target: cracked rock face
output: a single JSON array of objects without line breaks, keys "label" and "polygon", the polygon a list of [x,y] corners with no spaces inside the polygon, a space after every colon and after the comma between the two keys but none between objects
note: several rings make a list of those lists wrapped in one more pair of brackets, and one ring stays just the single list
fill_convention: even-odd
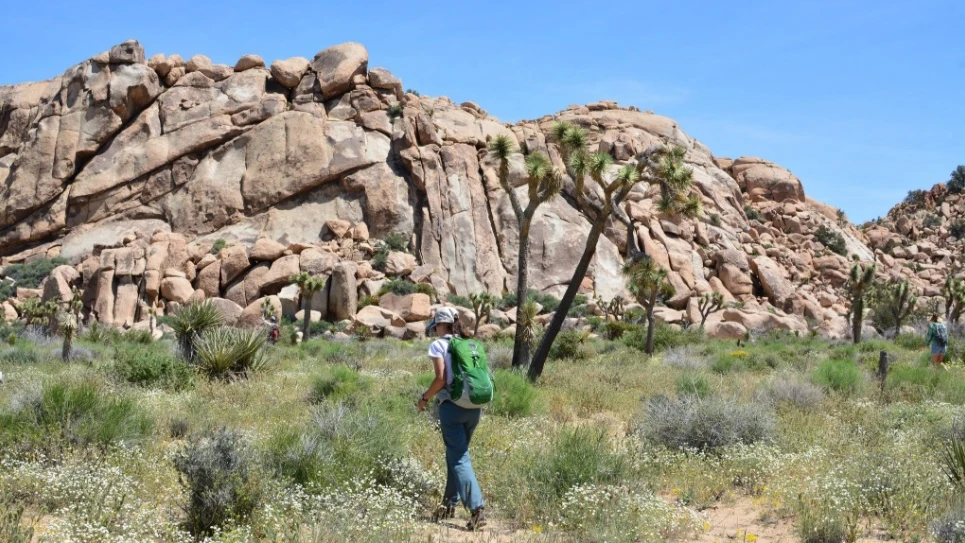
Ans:
[{"label": "cracked rock face", "polygon": [[[564,164],[548,134],[554,120],[564,119],[589,130],[591,150],[611,153],[617,166],[634,162],[636,155],[654,144],[684,146],[705,213],[695,220],[663,216],[655,208],[660,189],[642,184],[632,191],[623,209],[634,226],[613,221],[600,240],[583,291],[605,299],[627,294],[621,269],[628,243],[641,248],[668,270],[677,292],[666,315],[683,318],[698,295],[716,291],[744,303],[743,309],[710,320],[709,330],[722,323],[724,336],[749,325],[803,330],[805,314],[831,336],[844,330],[838,289],[850,260],[830,253],[813,235],[821,225],[841,234],[850,253],[865,261],[883,258],[865,244],[870,240],[876,248],[895,236],[885,228],[864,233],[837,218],[834,209],[806,198],[801,181],[787,170],[760,158],[718,158],[669,118],[607,102],[578,106],[534,120],[505,125],[474,103],[402,93],[402,82],[385,68],[369,68],[368,51],[358,42],[325,48],[312,58],[266,60],[250,54],[227,66],[203,56],[155,55],[146,60],[142,46],[131,40],[95,56],[48,81],[0,87],[0,257],[3,263],[61,254],[80,268],[94,315],[118,326],[144,318],[143,307],[186,303],[204,297],[215,299],[241,321],[263,297],[272,303],[291,272],[338,273],[338,281],[325,289],[328,315],[352,316],[352,303],[386,278],[370,264],[377,241],[393,233],[409,241],[409,255],[397,256],[386,273],[432,284],[441,293],[506,292],[515,288],[518,226],[485,145],[493,136],[506,135],[529,152],[542,151],[562,170]],[[539,207],[530,235],[530,286],[560,296],[580,258],[590,224],[575,202],[572,180],[566,178],[564,196]],[[525,204],[527,193],[521,155],[514,158],[509,180]],[[119,249],[141,250],[145,262],[117,267]],[[936,245],[916,252],[942,260],[945,248]],[[232,249],[208,254],[215,240],[225,240]],[[898,225],[904,237],[922,229],[909,223]]]}]

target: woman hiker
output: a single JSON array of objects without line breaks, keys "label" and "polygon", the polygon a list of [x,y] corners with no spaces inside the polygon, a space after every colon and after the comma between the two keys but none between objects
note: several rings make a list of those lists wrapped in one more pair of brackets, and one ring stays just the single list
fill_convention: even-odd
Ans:
[{"label": "woman hiker", "polygon": [[931,346],[932,363],[934,367],[941,367],[947,371],[947,367],[944,366],[943,361],[945,355],[948,342],[948,332],[941,316],[937,314],[932,314],[930,321],[931,321],[925,337],[926,344]]},{"label": "woman hiker", "polygon": [[441,307],[427,324],[427,334],[433,334],[438,338],[429,346],[428,355],[434,366],[435,379],[418,401],[418,409],[421,413],[433,397],[437,396],[440,400],[439,413],[441,431],[446,450],[447,479],[443,501],[433,517],[436,521],[454,518],[456,505],[460,501],[472,513],[466,529],[475,530],[486,525],[484,500],[473,470],[469,454],[469,445],[474,431],[480,420],[482,409],[466,409],[451,402],[448,389],[453,379],[451,356],[448,351],[449,340],[456,331],[458,316],[453,308]]}]

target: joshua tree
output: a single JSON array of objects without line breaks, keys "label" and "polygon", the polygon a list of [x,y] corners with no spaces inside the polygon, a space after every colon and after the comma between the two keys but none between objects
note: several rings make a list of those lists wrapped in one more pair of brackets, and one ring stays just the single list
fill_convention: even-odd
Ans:
[{"label": "joshua tree", "polygon": [[884,291],[879,310],[883,311],[894,319],[895,326],[895,335],[899,334],[902,323],[914,310],[918,300],[914,293],[910,283],[906,280],[897,280],[890,284]]},{"label": "joshua tree", "polygon": [[289,277],[290,282],[299,286],[302,309],[304,314],[302,328],[303,339],[307,341],[309,337],[309,330],[311,318],[311,311],[312,299],[315,293],[323,289],[326,284],[326,279],[322,277],[314,276],[305,272],[302,272]]},{"label": "joshua tree", "polygon": [[942,295],[945,300],[945,315],[946,319],[950,324],[958,321],[965,306],[965,282],[950,276],[946,281],[942,289]]},{"label": "joshua tree", "polygon": [[[671,215],[680,214],[695,216],[700,214],[700,199],[689,190],[692,178],[692,170],[684,164],[685,150],[680,147],[651,146],[636,157],[637,165],[628,164],[611,173],[612,157],[606,153],[591,153],[588,148],[589,132],[564,121],[556,121],[551,130],[551,137],[557,144],[568,173],[574,182],[574,196],[578,208],[589,220],[591,227],[582,256],[574,271],[559,306],[546,330],[530,365],[529,376],[531,380],[537,379],[541,374],[551,346],[560,330],[594,256],[599,239],[612,216],[628,227],[627,252],[631,259],[639,257],[633,221],[620,206],[633,187],[641,180],[661,186],[661,210]],[[594,182],[594,189],[587,191],[585,186],[587,176]]]},{"label": "joshua tree", "polygon": [[[489,142],[489,155],[498,162],[498,176],[500,184],[508,197],[516,219],[519,232],[519,242],[516,291],[518,311],[527,298],[528,287],[529,236],[532,222],[538,207],[543,203],[558,195],[562,188],[562,173],[552,167],[551,161],[544,153],[538,152],[526,155],[524,159],[528,192],[528,201],[524,208],[509,180],[509,163],[512,156],[518,152],[509,136],[500,135]],[[522,327],[517,326],[512,363],[515,368],[529,364],[531,342],[524,341]]]},{"label": "joshua tree", "polygon": [[659,300],[673,295],[674,291],[673,287],[669,281],[667,271],[647,256],[642,256],[637,259],[626,263],[623,271],[628,280],[628,288],[636,297],[640,304],[644,307],[647,326],[647,339],[645,352],[649,355],[653,355],[654,329],[655,325],[654,314],[654,308]]},{"label": "joshua tree", "polygon": [[69,311],[61,314],[59,318],[59,327],[63,335],[62,354],[62,360],[66,363],[70,361],[72,350],[72,343],[78,327],[78,320],[76,314]]},{"label": "joshua tree", "polygon": [[719,311],[723,308],[724,299],[722,294],[718,292],[716,292],[709,294],[704,294],[698,301],[698,309],[701,316],[700,327],[703,330],[707,318],[712,314]]},{"label": "joshua tree", "polygon": [[495,304],[496,300],[494,296],[488,292],[472,293],[469,297],[473,307],[474,316],[476,316],[473,336],[477,335],[479,327],[484,319],[488,322],[492,308]]},{"label": "joshua tree", "polygon": [[624,314],[625,306],[625,300],[622,296],[618,295],[612,298],[609,302],[599,299],[598,305],[604,312],[605,322],[609,322],[609,316],[612,315],[615,321],[620,321]]},{"label": "joshua tree", "polygon": [[863,320],[865,297],[873,283],[876,269],[874,264],[864,267],[859,263],[855,263],[852,267],[850,273],[850,279],[847,285],[847,295],[850,302],[851,312],[852,337],[855,344],[860,343]]}]

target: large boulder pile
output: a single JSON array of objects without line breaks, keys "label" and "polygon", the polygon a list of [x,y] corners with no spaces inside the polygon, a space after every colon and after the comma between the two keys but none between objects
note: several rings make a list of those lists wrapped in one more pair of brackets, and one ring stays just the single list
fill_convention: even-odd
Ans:
[{"label": "large boulder pile", "polygon": [[[611,153],[618,168],[653,144],[683,146],[705,212],[700,219],[680,219],[656,210],[659,187],[642,184],[632,191],[623,208],[633,228],[616,221],[607,227],[581,291],[594,297],[628,296],[621,270],[628,246],[639,246],[667,270],[676,292],[666,318],[691,318],[698,296],[717,291],[742,308],[711,319],[708,330],[731,336],[742,326],[807,330],[808,323],[831,336],[845,333],[841,291],[852,257],[868,262],[880,256],[865,243],[887,237],[878,232],[861,233],[829,207],[807,198],[800,180],[784,168],[758,158],[721,159],[668,118],[607,102],[571,107],[556,114],[512,124],[501,123],[476,104],[403,92],[402,82],[384,68],[369,69],[368,51],[356,42],[327,47],[312,57],[266,61],[248,54],[232,65],[215,63],[203,56],[155,55],[146,60],[141,44],[126,41],[49,81],[0,88],[0,265],[62,255],[77,272],[90,315],[102,322],[124,327],[145,320],[147,311],[164,312],[199,299],[213,299],[242,322],[266,296],[288,314],[302,307],[289,276],[299,272],[328,276],[329,286],[312,301],[318,319],[355,319],[360,300],[377,292],[386,274],[431,284],[440,295],[514,290],[518,248],[516,219],[485,146],[493,136],[508,135],[522,150],[546,152],[558,168],[565,165],[548,135],[553,122],[564,119],[588,130],[591,149]],[[557,198],[539,208],[530,235],[530,287],[560,296],[581,253],[591,225],[572,198]],[[425,300],[391,300],[365,313],[365,322],[387,321],[397,335],[425,316]],[[843,236],[846,254],[833,254],[815,235],[822,227]],[[390,237],[408,241],[408,249],[376,253],[376,241]],[[526,199],[521,156],[511,162],[512,183]],[[568,178],[564,187],[571,197],[575,186]]]}]

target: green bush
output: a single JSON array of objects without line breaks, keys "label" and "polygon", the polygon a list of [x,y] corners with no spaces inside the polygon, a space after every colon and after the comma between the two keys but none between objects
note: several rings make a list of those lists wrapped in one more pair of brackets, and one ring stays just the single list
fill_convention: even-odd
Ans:
[{"label": "green bush", "polygon": [[0,541],[7,543],[33,543],[34,539],[35,527],[38,519],[27,512],[27,504],[13,496],[0,495]]},{"label": "green bush", "polygon": [[893,340],[897,346],[907,350],[918,350],[923,349],[926,345],[923,335],[912,333],[903,333],[894,337]]},{"label": "green bush", "polygon": [[[56,257],[51,259],[44,258],[27,263],[19,264],[12,264],[5,267],[3,272],[4,276],[15,281],[17,287],[32,288],[37,288],[43,280],[49,275],[52,270],[58,266],[68,264],[67,259]],[[0,300],[6,297],[0,296]]]},{"label": "green bush", "polygon": [[93,322],[85,332],[80,335],[80,339],[93,344],[104,345],[110,345],[120,340],[121,334],[119,330],[109,327],[97,322]]},{"label": "green bush", "polygon": [[691,373],[683,373],[676,378],[676,391],[679,396],[693,395],[699,398],[704,398],[709,394],[710,388],[706,378],[703,375]]},{"label": "green bush", "polygon": [[820,363],[814,373],[812,379],[815,383],[827,389],[847,395],[859,392],[862,387],[862,374],[856,363],[852,360],[830,359]]},{"label": "green bush", "polygon": [[495,370],[495,379],[494,383],[496,392],[494,400],[487,411],[492,414],[510,417],[526,417],[535,414],[538,408],[538,393],[526,377],[521,372],[504,369]]},{"label": "green bush", "polygon": [[283,428],[274,433],[267,441],[266,460],[269,467],[279,476],[304,487],[314,487],[322,478],[327,466],[330,464],[325,446],[320,440],[297,429]]},{"label": "green bush", "polygon": [[114,359],[114,370],[119,377],[128,382],[142,386],[151,387],[159,387],[175,390],[180,390],[190,387],[195,373],[189,365],[177,357],[163,344],[155,344],[148,346],[133,344],[121,344],[115,348]]},{"label": "green bush", "polygon": [[[702,340],[703,334],[699,328],[693,327],[686,329],[672,326],[660,320],[656,320],[654,332],[654,353],[682,346],[697,344]],[[622,340],[627,346],[641,351],[645,351],[647,331],[646,325],[638,325],[623,334]]]},{"label": "green bush", "polygon": [[745,205],[743,209],[748,220],[755,220],[762,223],[765,222],[764,216],[758,211],[749,205]]},{"label": "green bush", "polygon": [[34,364],[42,360],[43,357],[39,354],[34,346],[26,343],[22,343],[0,351],[0,363],[13,365]]},{"label": "green bush", "polygon": [[386,281],[379,290],[378,295],[381,296],[390,293],[401,296],[411,294],[416,292],[416,284],[403,278],[391,278]]},{"label": "green bush", "polygon": [[445,298],[447,303],[460,307],[469,308],[473,307],[472,301],[468,297],[455,294],[447,294]]},{"label": "green bush", "polygon": [[191,439],[174,457],[173,462],[181,483],[188,495],[187,503],[182,507],[185,512],[185,528],[199,540],[230,522],[245,522],[259,505],[261,500],[261,490],[259,482],[254,473],[255,463],[253,455],[239,434],[221,428],[210,436]]},{"label": "green bush", "polygon": [[407,252],[409,247],[409,237],[407,234],[400,232],[394,232],[385,236],[383,240],[386,247],[392,251]]},{"label": "green bush", "polygon": [[211,250],[210,248],[210,253],[216,255],[220,253],[227,245],[226,240],[222,239],[217,239],[213,244]]},{"label": "green bush", "polygon": [[627,333],[632,331],[637,328],[637,326],[623,321],[608,321],[602,325],[603,335],[607,340],[619,340]]},{"label": "green bush", "polygon": [[821,225],[815,232],[815,238],[823,245],[833,252],[843,256],[847,256],[847,252],[846,243],[843,236],[826,225]]},{"label": "green bush", "polygon": [[181,355],[189,361],[194,361],[197,349],[196,343],[205,332],[221,325],[223,321],[223,317],[220,311],[208,301],[187,305],[172,315],[163,318],[162,322],[169,325],[173,330],[177,339]]},{"label": "green bush", "polygon": [[908,205],[914,205],[919,206],[925,204],[927,192],[923,190],[919,189],[915,189],[908,192],[903,202]]},{"label": "green bush", "polygon": [[622,482],[629,472],[629,463],[611,444],[609,436],[601,429],[578,427],[562,429],[525,470],[523,483],[532,492],[546,500],[557,501],[573,487],[590,484],[606,484]]},{"label": "green bush", "polygon": [[935,228],[940,227],[943,221],[943,217],[939,215],[930,213],[924,218],[923,222],[923,226],[927,228]]},{"label": "green bush", "polygon": [[262,330],[247,330],[230,327],[217,327],[205,331],[195,343],[194,349],[196,354],[194,364],[198,371],[211,379],[228,379],[234,377],[245,376],[249,373],[266,369],[270,362],[265,348],[267,339]]},{"label": "green bush", "polygon": [[14,297],[16,294],[16,288],[13,283],[5,281],[0,280],[0,301],[2,301]]},{"label": "green bush", "polygon": [[[527,300],[535,302],[542,305],[541,314],[553,312],[559,307],[560,300],[554,296],[542,293],[534,289],[529,289],[527,295]],[[503,310],[507,310],[513,307],[517,307],[517,297],[515,292],[510,292],[503,295],[497,304],[497,307]],[[586,303],[586,297],[582,297],[582,304],[579,304],[576,296],[572,305],[582,305]]]},{"label": "green bush", "polygon": [[352,401],[357,399],[357,395],[371,388],[371,378],[362,375],[357,371],[342,364],[328,369],[314,380],[309,395],[309,402],[314,403],[319,403],[326,400],[343,401]]},{"label": "green bush", "polygon": [[800,524],[798,528],[801,543],[840,543],[844,541],[852,541],[853,539],[848,537],[848,532],[846,524],[840,513],[830,508],[816,507],[812,504],[802,504],[800,514]]},{"label": "green bush", "polygon": [[149,433],[153,424],[146,412],[133,400],[102,388],[94,383],[86,381],[77,382],[61,381],[46,384],[35,394],[24,399],[16,410],[0,414],[0,435],[15,440],[35,438],[54,432],[74,443],[82,445],[92,444],[107,445],[126,440],[141,438]]},{"label": "green bush", "polygon": [[549,355],[551,359],[556,360],[566,359],[579,360],[585,360],[593,356],[592,348],[587,344],[588,334],[579,330],[566,330],[558,334],[550,349]]},{"label": "green bush", "polygon": [[949,225],[949,231],[950,235],[956,238],[961,239],[965,238],[965,220],[957,220]]},{"label": "green bush", "polygon": [[740,404],[732,400],[715,397],[703,399],[691,395],[672,400],[660,396],[647,402],[644,419],[637,425],[637,432],[642,438],[671,448],[709,450],[740,443],[748,445],[771,439],[775,431],[775,420],[769,409],[759,404]]}]

